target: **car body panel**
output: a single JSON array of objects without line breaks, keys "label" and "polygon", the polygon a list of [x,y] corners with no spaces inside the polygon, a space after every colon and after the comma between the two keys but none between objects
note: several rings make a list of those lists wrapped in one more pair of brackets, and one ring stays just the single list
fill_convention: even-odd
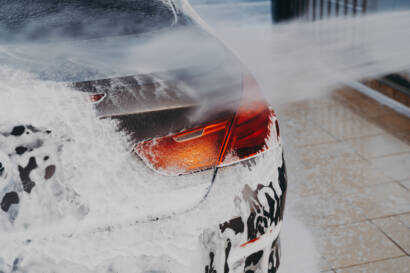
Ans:
[{"label": "car body panel", "polygon": [[[200,42],[209,43],[209,51],[193,50],[195,57],[186,52],[193,44],[179,43],[168,51],[178,50],[184,53],[179,56],[161,55],[159,60],[169,57],[175,60],[163,71],[159,71],[158,65],[149,66],[150,57],[161,51],[158,47],[146,56],[146,65],[128,70],[135,62],[130,58],[129,65],[119,69],[109,69],[104,60],[97,57],[108,53],[104,49],[108,43],[110,51],[124,54],[117,61],[128,58],[123,46],[136,37],[121,37],[116,41],[103,39],[75,43],[65,48],[52,50],[44,66],[36,67],[35,57],[42,59],[38,54],[42,46],[32,48],[28,59],[24,47],[16,50],[14,57],[0,52],[0,59],[35,72],[40,79],[69,82],[68,86],[87,99],[89,95],[103,93],[103,99],[93,105],[96,122],[101,130],[91,132],[87,143],[79,143],[54,128],[36,127],[36,124],[0,124],[0,177],[0,231],[0,245],[8,246],[0,249],[0,271],[16,270],[34,272],[84,272],[127,271],[133,267],[138,272],[203,272],[207,273],[259,271],[273,273],[277,271],[280,249],[279,236],[285,203],[287,183],[285,162],[279,132],[272,127],[267,150],[240,162],[179,176],[168,176],[157,172],[131,151],[134,144],[140,141],[172,134],[223,118],[233,116],[241,100],[244,68],[239,59],[211,35],[206,33],[200,24],[191,29],[182,28],[183,37],[188,32]],[[99,154],[92,144],[106,128],[104,120],[128,137],[129,150],[121,150],[111,158],[105,152],[102,165],[83,162],[79,167],[72,152]],[[86,57],[80,54],[70,59],[65,53],[92,44],[100,48]],[[201,22],[190,10],[188,2],[178,1],[178,7],[189,14],[193,22]],[[84,184],[75,180],[85,173],[92,174],[93,179]],[[118,164],[123,167],[115,173],[108,171],[110,165]],[[161,46],[170,39],[164,39],[159,38]],[[65,169],[70,169],[68,177]]]},{"label": "car body panel", "polygon": [[[8,257],[13,260],[18,259],[17,263],[21,270],[31,268],[30,272],[36,272],[36,268],[42,272],[44,268],[65,268],[69,271],[77,267],[86,272],[91,272],[97,269],[104,270],[136,263],[142,268],[164,272],[174,272],[177,267],[179,272],[204,272],[206,267],[213,267],[218,272],[227,272],[223,269],[229,267],[231,272],[243,272],[243,267],[266,269],[269,263],[264,263],[270,259],[275,259],[276,265],[279,251],[277,241],[283,215],[286,185],[286,176],[281,145],[278,144],[259,156],[230,166],[219,168],[205,198],[195,206],[188,205],[183,212],[163,217],[132,217],[129,210],[122,216],[119,211],[106,211],[99,215],[89,213],[77,219],[67,215],[59,221],[53,223],[47,218],[36,225],[24,226],[24,222],[16,222],[8,227],[2,226],[3,232],[0,238],[1,244],[9,247],[0,249],[0,257]],[[37,180],[30,193],[26,191],[18,192],[21,203],[15,204],[12,211],[18,209],[24,220],[28,206],[35,206],[39,196],[46,197],[50,189],[46,185],[54,180]],[[48,132],[37,129],[37,136],[42,136],[45,146],[52,145],[53,134],[47,141]],[[160,199],[154,199],[150,206],[161,208],[165,198],[167,205],[171,195],[165,195]],[[8,177],[11,178],[12,162],[5,164]],[[239,217],[243,225],[239,229],[231,224]],[[191,183],[198,183],[197,179],[192,176],[186,176]],[[36,171],[45,172],[46,165],[39,165]],[[87,264],[87,256],[92,256],[93,264]],[[186,192],[178,197],[188,197]],[[204,271],[197,269],[201,263]],[[49,163],[59,161],[51,158]],[[9,133],[8,137],[17,137]],[[176,253],[169,253],[174,248]],[[56,199],[50,199],[51,204]],[[181,200],[175,200],[179,205]],[[107,253],[104,249],[111,249]],[[214,258],[210,259],[211,252]]]}]

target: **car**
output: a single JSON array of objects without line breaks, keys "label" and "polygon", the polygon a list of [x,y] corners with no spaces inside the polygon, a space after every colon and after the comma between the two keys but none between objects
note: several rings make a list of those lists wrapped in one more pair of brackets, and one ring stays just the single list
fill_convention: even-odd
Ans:
[{"label": "car", "polygon": [[[0,271],[27,272],[229,272],[277,272],[280,261],[280,231],[283,219],[287,187],[287,175],[278,121],[275,112],[265,98],[255,78],[230,48],[217,38],[185,0],[101,0],[91,1],[69,0],[33,0],[0,1],[0,59],[3,65],[33,75],[38,81],[62,83],[74,96],[84,98],[97,117],[93,122],[107,122],[114,125],[118,135],[126,137],[129,150],[119,156],[113,151],[99,155],[97,143],[103,135],[93,135],[92,126],[73,126],[89,137],[86,143],[59,135],[58,127],[45,127],[29,122],[9,125],[4,119],[0,124],[0,228],[3,234],[0,238]],[[84,160],[81,164],[60,158],[85,158],[95,152],[94,162]],[[86,172],[90,180],[77,183]],[[67,151],[68,145],[78,145],[78,149]]]}]

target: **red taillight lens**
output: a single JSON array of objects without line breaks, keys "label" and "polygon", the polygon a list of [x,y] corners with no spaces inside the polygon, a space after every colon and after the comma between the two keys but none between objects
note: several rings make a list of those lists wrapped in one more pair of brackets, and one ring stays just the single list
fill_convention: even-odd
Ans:
[{"label": "red taillight lens", "polygon": [[214,167],[233,163],[253,156],[266,150],[267,148],[267,140],[270,135],[272,120],[274,114],[260,93],[259,88],[254,78],[250,75],[245,75],[243,81],[243,98],[239,108],[235,115],[220,121],[208,124],[208,125],[183,132],[172,136],[168,136],[142,142],[136,145],[135,150],[141,158],[156,170],[169,175],[183,174],[203,170]]},{"label": "red taillight lens", "polygon": [[90,95],[90,99],[93,103],[97,103],[101,101],[102,101],[102,100],[105,96],[105,94],[92,94],[94,95]]},{"label": "red taillight lens", "polygon": [[221,164],[229,164],[253,156],[266,150],[267,148],[267,140],[270,136],[271,125],[274,114],[273,110],[270,109],[268,104],[260,93],[258,85],[256,81],[251,75],[248,74],[244,76],[243,83],[244,90],[242,102],[235,117],[230,136],[221,159]]}]

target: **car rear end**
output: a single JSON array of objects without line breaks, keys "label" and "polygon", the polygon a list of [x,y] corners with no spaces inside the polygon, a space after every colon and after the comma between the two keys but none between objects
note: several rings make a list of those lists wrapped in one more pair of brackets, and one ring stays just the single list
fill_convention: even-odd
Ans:
[{"label": "car rear end", "polygon": [[[13,230],[13,224],[18,232],[2,239],[4,244],[13,245],[4,250],[1,257],[17,257],[17,267],[30,269],[30,265],[37,264],[39,270],[51,264],[57,268],[72,268],[85,266],[85,271],[106,270],[128,271],[132,266],[143,272],[276,272],[279,265],[280,244],[279,237],[286,195],[287,179],[278,122],[274,111],[264,97],[255,79],[235,55],[200,25],[187,3],[174,3],[168,8],[183,18],[181,24],[172,23],[172,28],[155,30],[153,35],[101,37],[79,41],[56,49],[51,55],[68,58],[85,67],[87,73],[67,73],[47,64],[57,64],[52,61],[43,66],[35,66],[29,71],[57,80],[69,82],[69,86],[86,97],[93,106],[98,118],[114,122],[118,132],[127,135],[135,178],[129,177],[117,185],[124,185],[119,194],[109,190],[111,181],[102,179],[93,189],[92,195],[88,195],[91,185],[78,185],[59,194],[81,209],[81,217],[73,219],[65,216],[44,229],[50,219],[39,216],[34,225],[25,227],[24,221],[11,217],[12,210],[4,211],[12,225],[7,230]],[[38,183],[32,192],[18,191],[22,205],[23,195],[27,197],[26,205],[35,206],[43,204],[38,196],[42,184]],[[43,138],[49,128],[41,129],[24,125],[24,129]],[[58,204],[60,199],[55,197],[55,191],[45,191],[40,196]],[[107,55],[120,57],[105,66]],[[35,46],[31,47],[34,53],[43,52],[40,45],[37,52]],[[10,162],[6,169],[19,169]],[[4,130],[2,136],[15,137]],[[54,145],[51,141],[42,141],[43,145]],[[56,249],[55,256],[46,249]],[[18,179],[22,172],[13,171]],[[18,66],[28,66],[11,60]],[[3,205],[7,193],[4,187]],[[89,264],[86,257],[94,257]],[[34,150],[31,157],[37,158]]]},{"label": "car rear end", "polygon": [[[118,122],[118,129],[125,132],[129,135],[137,161],[142,162],[155,179],[167,184],[188,179],[189,184],[185,189],[196,184],[197,177],[207,175],[209,183],[202,191],[201,198],[179,212],[190,215],[194,213],[208,220],[200,233],[203,239],[203,250],[209,254],[206,273],[213,268],[218,272],[229,272],[246,272],[250,270],[257,272],[275,272],[279,265],[279,233],[283,217],[287,183],[285,166],[278,122],[275,113],[264,98],[255,79],[238,61],[236,65],[228,64],[204,74],[192,75],[183,72],[150,75],[148,80],[147,75],[91,82],[74,83],[75,88],[90,92],[90,98],[103,118],[112,118]],[[132,100],[147,88],[153,88],[155,81],[160,81],[162,90],[168,94],[160,99],[152,94],[156,90],[151,90],[151,98],[144,96],[138,97],[139,102],[146,100],[141,106],[136,107],[137,103]],[[128,107],[116,108],[112,102],[120,100],[110,98],[120,93],[128,95],[121,95],[121,100],[126,104],[130,103],[133,110],[128,110],[123,114],[117,113]],[[179,203],[190,198],[190,193],[182,193],[173,203]],[[191,90],[200,90],[205,87],[206,92],[189,96]],[[159,201],[152,205],[159,208],[164,205]],[[139,82],[142,76],[144,84]],[[127,91],[118,91],[123,88]],[[216,101],[214,96],[219,96]]]}]

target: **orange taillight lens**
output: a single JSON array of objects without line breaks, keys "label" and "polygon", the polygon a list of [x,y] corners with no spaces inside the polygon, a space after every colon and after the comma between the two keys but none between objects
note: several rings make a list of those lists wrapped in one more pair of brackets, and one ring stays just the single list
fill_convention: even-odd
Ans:
[{"label": "orange taillight lens", "polygon": [[142,142],[136,145],[135,150],[140,157],[149,165],[156,170],[162,173],[170,175],[184,174],[207,169],[222,165],[231,164],[258,154],[267,149],[267,140],[270,136],[271,125],[274,114],[260,93],[259,88],[254,78],[250,75],[245,75],[243,81],[243,98],[239,108],[234,116],[222,121],[215,122],[199,128],[191,129],[175,135],[157,138]]},{"label": "orange taillight lens", "polygon": [[135,151],[150,165],[155,169],[166,174],[181,174],[212,168],[218,164],[222,146],[224,142],[231,121],[225,121],[181,133],[174,136],[169,136],[147,141],[137,144]]}]

